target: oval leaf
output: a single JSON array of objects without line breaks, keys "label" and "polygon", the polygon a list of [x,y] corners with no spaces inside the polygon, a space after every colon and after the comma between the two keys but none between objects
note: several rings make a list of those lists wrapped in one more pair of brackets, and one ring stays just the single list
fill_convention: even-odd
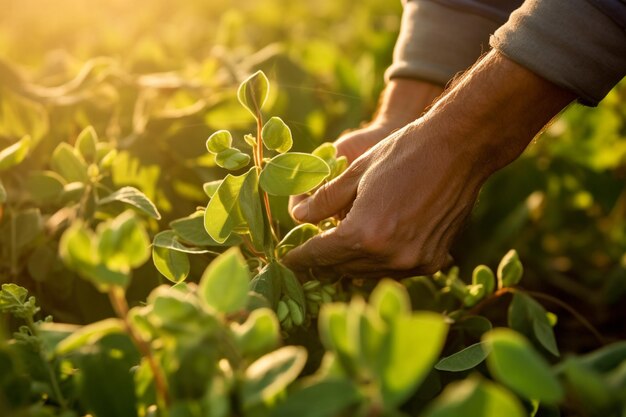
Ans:
[{"label": "oval leaf", "polygon": [[159,220],[161,216],[153,202],[143,193],[139,190],[133,187],[127,186],[118,190],[106,197],[99,200],[97,204],[102,205],[118,201],[128,204],[138,209],[153,218]]},{"label": "oval leaf", "polygon": [[256,118],[260,115],[260,111],[267,98],[269,90],[269,82],[265,74],[261,71],[256,72],[243,81],[238,90],[237,95],[241,104]]},{"label": "oval leaf", "polygon": [[65,355],[84,346],[93,344],[97,342],[106,335],[113,333],[125,333],[125,326],[123,320],[116,318],[109,318],[104,320],[89,324],[82,327],[63,340],[56,346],[55,353],[59,355]]},{"label": "oval leaf", "polygon": [[492,351],[487,358],[488,367],[494,378],[526,398],[552,404],[557,402],[563,397],[563,389],[552,372],[547,362],[540,356],[536,352],[524,337],[512,330],[504,328],[500,328],[488,332],[483,338]]},{"label": "oval leaf", "polygon": [[190,264],[188,256],[186,253],[181,252],[162,247],[154,246],[152,252],[153,263],[159,272],[169,280],[175,283],[178,283],[182,281],[188,276],[190,269]]},{"label": "oval leaf", "polygon": [[0,171],[5,170],[22,162],[26,157],[31,147],[32,143],[31,137],[27,135],[20,140],[14,144],[0,151]]},{"label": "oval leaf", "polygon": [[277,117],[272,117],[264,124],[262,131],[263,144],[270,150],[275,150],[280,153],[284,153],[291,149],[293,142],[291,131],[281,118]]},{"label": "oval leaf", "polygon": [[464,348],[460,351],[442,359],[436,364],[435,369],[444,371],[457,372],[468,370],[473,368],[485,360],[488,354],[488,350],[484,342],[480,342]]},{"label": "oval leaf", "polygon": [[219,130],[211,135],[208,139],[206,143],[207,148],[210,153],[217,154],[221,152],[230,148],[232,144],[232,136],[230,132],[226,130]]},{"label": "oval leaf", "polygon": [[221,312],[226,314],[235,312],[244,308],[246,304],[248,295],[248,287],[250,279],[250,273],[243,257],[237,248],[231,248],[225,252],[213,261],[205,271],[199,283],[199,293],[201,297],[208,305]]},{"label": "oval leaf", "polygon": [[260,185],[266,192],[273,195],[284,196],[303,194],[312,190],[319,185],[330,174],[330,170],[328,166],[321,158],[308,154],[295,152],[278,155],[271,159],[263,169],[260,176]]}]

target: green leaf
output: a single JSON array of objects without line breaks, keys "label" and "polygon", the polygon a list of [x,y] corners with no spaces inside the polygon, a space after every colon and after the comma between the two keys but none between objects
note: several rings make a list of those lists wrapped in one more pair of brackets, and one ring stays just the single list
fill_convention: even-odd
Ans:
[{"label": "green leaf", "polygon": [[276,308],[281,296],[283,279],[281,275],[281,270],[280,266],[277,262],[273,261],[264,267],[258,275],[254,277],[250,283],[250,290],[259,294],[266,298],[272,308]]},{"label": "green leaf", "polygon": [[232,136],[230,132],[226,130],[219,130],[211,135],[208,139],[206,145],[208,151],[213,154],[217,154],[221,152],[231,148],[232,144]]},{"label": "green leaf", "polygon": [[109,318],[83,326],[78,330],[74,332],[69,336],[61,341],[57,346],[55,352],[58,355],[65,355],[84,346],[96,344],[103,336],[113,333],[125,333],[125,326],[123,320],[116,318]]},{"label": "green leaf", "polygon": [[97,146],[98,138],[95,130],[92,126],[88,126],[80,133],[76,141],[75,145],[75,149],[80,153],[84,160],[90,163],[95,163],[97,158]]},{"label": "green leaf", "polygon": [[240,310],[245,307],[248,295],[248,287],[250,279],[250,274],[245,261],[238,248],[231,248],[225,252],[213,261],[205,271],[199,283],[199,293],[202,299],[211,307],[223,313],[232,313]]},{"label": "green leaf", "polygon": [[[33,243],[44,233],[44,221],[38,208],[31,208],[15,213],[12,221],[14,225],[14,239],[11,244],[14,244],[16,249],[20,250]],[[4,228],[4,233],[9,232],[9,227]]]},{"label": "green leaf", "polygon": [[499,288],[515,286],[521,280],[523,273],[523,266],[516,251],[512,249],[503,257],[498,267],[497,273]]},{"label": "green leaf", "polygon": [[158,271],[169,280],[176,283],[183,281],[188,275],[190,271],[190,262],[187,254],[182,252],[162,247],[154,246],[152,250],[152,256],[153,262]]},{"label": "green leaf", "polygon": [[578,358],[569,357],[563,364],[563,376],[571,396],[576,399],[576,404],[580,406],[587,411],[586,415],[611,415],[611,410],[617,402],[618,392],[612,390],[607,380],[602,374],[587,366]]},{"label": "green leaf", "polygon": [[126,211],[111,221],[99,225],[98,230],[98,251],[102,263],[111,270],[125,273],[129,272],[131,268],[137,268],[147,261],[150,256],[150,243],[148,235],[145,229],[139,222],[132,211]]},{"label": "green leaf", "polygon": [[295,416],[302,417],[324,417],[344,415],[343,411],[352,406],[357,404],[361,400],[362,396],[355,384],[351,381],[343,379],[331,379],[318,381],[300,388],[298,390],[291,392],[285,401],[277,406],[270,416],[275,417]]},{"label": "green leaf", "polygon": [[115,202],[122,202],[130,205],[138,209],[149,216],[157,220],[161,218],[161,216],[153,202],[143,193],[139,190],[133,187],[128,186],[124,187],[103,198],[98,201],[99,206]]},{"label": "green leaf", "polygon": [[1,179],[0,182],[0,204],[2,204],[6,203],[7,199],[7,193],[5,188],[3,185]]},{"label": "green leaf", "polygon": [[389,279],[385,279],[378,284],[370,296],[370,303],[385,322],[390,323],[400,316],[409,314],[411,311],[411,305],[409,296],[404,286],[395,281]]},{"label": "green leaf", "polygon": [[209,182],[203,184],[203,190],[208,197],[212,198],[222,182],[221,178],[220,180],[217,180]]},{"label": "green leaf", "polygon": [[32,140],[30,136],[26,135],[20,140],[12,145],[0,151],[0,171],[3,171],[21,163],[25,159],[28,154],[32,145]]},{"label": "green leaf", "polygon": [[531,297],[525,294],[519,292],[515,292],[509,309],[508,316],[509,327],[517,331],[535,339],[542,346],[552,354],[559,357],[559,352],[553,330],[548,318],[546,310],[536,301]]},{"label": "green leaf", "polygon": [[153,242],[153,246],[167,249],[178,252],[194,254],[212,253],[217,255],[219,253],[205,249],[189,247],[184,245],[180,242],[178,240],[174,231],[167,230],[158,233],[154,238]]},{"label": "green leaf", "polygon": [[487,362],[490,372],[496,380],[511,388],[523,397],[551,404],[558,402],[563,396],[563,390],[546,361],[534,351],[532,347],[524,337],[512,330],[504,328],[499,328],[486,333],[483,340],[491,350]]},{"label": "green leaf", "polygon": [[[409,316],[398,316],[390,326],[391,331],[390,338],[390,349],[387,364],[384,369],[385,372],[381,380],[383,399],[388,406],[394,407],[406,400],[428,374],[440,353],[447,334],[447,325],[441,315],[427,312],[415,313]],[[406,361],[409,356],[412,360]]]},{"label": "green leaf", "polygon": [[169,225],[175,233],[179,239],[185,243],[196,246],[235,246],[241,243],[242,239],[239,235],[233,234],[222,243],[217,242],[209,236],[205,229],[204,224],[205,210],[200,210],[187,217],[172,221]]},{"label": "green leaf", "polygon": [[291,149],[293,142],[291,131],[281,118],[277,117],[272,117],[264,124],[262,131],[263,144],[270,150],[275,150],[280,153],[284,153]]},{"label": "green leaf", "polygon": [[43,172],[36,172],[31,174],[26,181],[26,187],[31,197],[36,204],[42,205],[54,203],[60,201],[62,195],[64,191],[65,181],[61,176],[51,171],[45,171]]},{"label": "green leaf", "polygon": [[88,181],[87,164],[75,151],[69,144],[62,142],[57,146],[52,155],[50,162],[52,169],[63,177],[68,182],[76,182],[87,183]]},{"label": "green leaf", "polygon": [[304,291],[301,284],[294,273],[288,268],[277,262],[277,271],[281,278],[283,291],[283,294],[297,303],[301,310],[303,317],[306,313],[306,301]]},{"label": "green leaf", "polygon": [[242,355],[247,358],[255,359],[269,352],[277,347],[280,342],[280,325],[273,311],[267,308],[260,308],[253,311],[242,325],[234,325],[233,331]]},{"label": "green leaf", "polygon": [[238,170],[243,168],[247,166],[250,162],[250,156],[234,148],[230,148],[219,152],[216,156],[215,160],[218,166],[230,170]]},{"label": "green leaf", "polygon": [[297,346],[285,346],[260,358],[251,364],[245,371],[245,378],[242,384],[241,391],[244,408],[248,409],[263,403],[268,404],[279,394],[283,392],[290,383],[295,380],[302,370],[306,362],[307,352],[305,348]]},{"label": "green leaf", "polygon": [[483,362],[488,355],[488,350],[484,342],[480,342],[469,346],[449,356],[442,359],[435,365],[435,369],[443,371],[458,372],[471,369]]},{"label": "green leaf", "polygon": [[330,170],[327,164],[321,159],[315,156],[308,154],[295,152],[278,155],[271,159],[262,170],[260,177],[260,184],[263,189],[270,194],[274,195],[285,196],[302,194],[310,191],[322,183],[323,180],[330,174]]},{"label": "green leaf", "polygon": [[330,174],[327,179],[329,180],[334,178],[341,174],[347,167],[347,158],[344,156],[337,158],[337,150],[333,143],[327,142],[322,144],[312,151],[312,155],[322,158],[330,168]]},{"label": "green leaf", "polygon": [[59,253],[65,264],[76,270],[84,270],[95,266],[99,260],[95,249],[96,237],[91,231],[87,229],[80,223],[73,223],[63,234],[59,243]]},{"label": "green leaf", "polygon": [[355,366],[356,346],[356,341],[349,337],[348,312],[348,305],[344,303],[328,303],[321,306],[318,318],[318,323],[320,339],[326,350],[334,352],[341,363],[343,368],[349,373],[353,371]]},{"label": "green leaf", "polygon": [[264,215],[259,194],[258,179],[257,170],[253,167],[248,172],[242,185],[239,203],[242,215],[245,220],[251,236],[254,247],[260,252],[264,251],[266,227],[265,226]]},{"label": "green leaf", "polygon": [[309,223],[304,223],[298,225],[286,234],[276,247],[276,257],[281,258],[294,248],[300,245],[321,232],[318,227]]},{"label": "green leaf", "polygon": [[491,382],[475,378],[450,384],[425,413],[424,417],[450,417],[469,416],[492,417],[524,417],[528,415],[517,398],[505,389]]},{"label": "green leaf", "polygon": [[474,270],[472,276],[472,285],[482,285],[484,289],[484,294],[487,296],[491,295],[495,289],[495,277],[491,269],[484,265],[478,265]]},{"label": "green leaf", "polygon": [[239,176],[227,175],[210,201],[205,211],[204,218],[204,228],[212,239],[219,243],[224,243],[235,229],[245,225],[245,220],[241,211],[239,203],[242,188],[248,173]]},{"label": "green leaf", "polygon": [[240,102],[255,118],[257,118],[267,98],[269,90],[269,82],[263,71],[257,71],[242,82],[238,89],[237,95]]}]

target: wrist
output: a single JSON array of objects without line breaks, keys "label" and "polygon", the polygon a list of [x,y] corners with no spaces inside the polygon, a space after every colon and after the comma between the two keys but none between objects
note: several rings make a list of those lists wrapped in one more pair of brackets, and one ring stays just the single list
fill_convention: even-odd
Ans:
[{"label": "wrist", "polygon": [[438,85],[416,79],[404,78],[393,78],[387,84],[380,97],[378,109],[370,125],[383,127],[387,127],[393,130],[403,127],[419,118],[425,111],[443,91],[442,87]]},{"label": "wrist", "polygon": [[433,119],[434,124],[447,126],[452,131],[447,135],[448,145],[456,149],[460,156],[474,165],[479,175],[485,178],[516,159],[546,124],[575,98],[574,94],[546,80],[520,65],[510,60],[496,51],[492,51],[479,63],[466,73],[440,101],[426,114],[425,119]]}]

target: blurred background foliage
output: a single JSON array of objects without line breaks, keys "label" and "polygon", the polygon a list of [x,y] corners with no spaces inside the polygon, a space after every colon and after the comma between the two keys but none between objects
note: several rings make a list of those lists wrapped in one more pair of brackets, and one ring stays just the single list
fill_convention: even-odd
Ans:
[{"label": "blurred background foliage", "polygon": [[[164,218],[150,222],[152,233],[167,227],[167,222],[187,215],[207,202],[201,184],[224,176],[205,151],[205,139],[216,129],[231,129],[239,139],[250,130],[252,121],[236,101],[234,91],[241,80],[255,69],[263,69],[271,78],[270,113],[281,116],[293,130],[296,148],[309,150],[368,119],[375,109],[377,97],[384,84],[383,73],[390,62],[401,16],[401,1],[363,0],[357,3],[343,0],[304,2],[277,0],[187,0],[183,1],[59,0],[4,0],[0,17],[0,150],[30,134],[34,149],[20,166],[0,174],[11,195],[6,208],[39,219],[18,231],[21,237],[17,254],[10,250],[8,215],[0,221],[0,282],[13,281],[30,288],[57,321],[88,322],[109,314],[107,304],[88,285],[74,278],[55,257],[58,234],[50,225],[59,217],[60,207],[33,199],[28,187],[31,173],[48,169],[50,154],[61,141],[72,143],[84,126],[93,125],[101,138],[118,150],[104,183],[111,187],[136,186],[154,200]],[[493,177],[484,188],[473,216],[452,251],[465,279],[478,262],[495,266],[501,254],[511,247],[517,248],[527,270],[526,286],[553,294],[572,305],[611,338],[626,337],[626,311],[621,307],[626,291],[626,88],[622,83],[595,110],[575,105],[547,129],[544,135],[520,159]],[[578,336],[580,323],[553,305],[561,320],[556,332],[572,350],[585,350],[594,344]],[[139,301],[162,279],[151,264],[143,266],[130,291]],[[275,201],[281,222],[290,224],[283,201]],[[195,270],[201,271],[209,260],[199,257]]]}]

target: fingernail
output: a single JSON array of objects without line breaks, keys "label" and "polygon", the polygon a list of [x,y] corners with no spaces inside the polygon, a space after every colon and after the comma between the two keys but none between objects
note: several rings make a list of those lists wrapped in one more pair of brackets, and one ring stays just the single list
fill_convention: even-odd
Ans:
[{"label": "fingernail", "polygon": [[304,219],[308,213],[308,199],[301,202],[294,207],[292,211],[292,215],[295,219],[300,220]]}]

